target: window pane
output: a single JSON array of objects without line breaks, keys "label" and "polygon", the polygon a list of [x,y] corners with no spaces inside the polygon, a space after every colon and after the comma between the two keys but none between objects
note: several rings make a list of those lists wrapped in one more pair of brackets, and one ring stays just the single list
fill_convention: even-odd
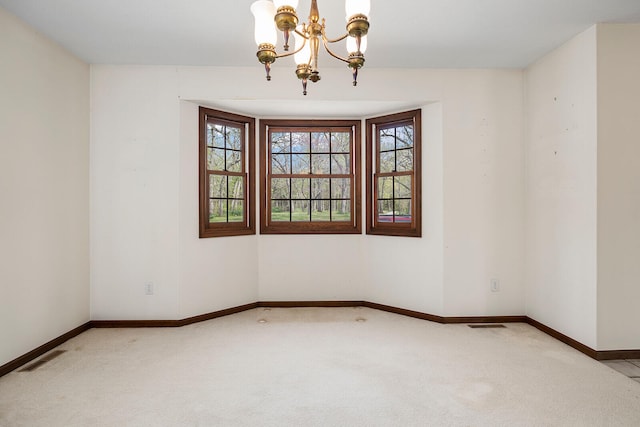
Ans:
[{"label": "window pane", "polygon": [[[216,124],[210,124],[211,128],[210,127],[211,135],[211,141],[209,145],[216,147],[223,148],[225,147],[225,139],[224,130],[225,126]],[[208,137],[208,141],[210,140]]]},{"label": "window pane", "polygon": [[412,194],[411,189],[411,176],[396,176],[394,179],[395,189],[395,193],[394,195],[396,199],[401,198],[411,198]]},{"label": "window pane", "polygon": [[369,198],[367,208],[367,233],[394,236],[421,237],[421,219],[420,204],[416,204],[421,188],[420,166],[421,130],[420,109],[390,115],[367,119],[367,163],[374,166],[367,178],[367,191],[375,193],[373,199]]},{"label": "window pane", "polygon": [[229,210],[229,222],[243,222],[244,219],[243,200],[228,200]]},{"label": "window pane", "polygon": [[378,177],[378,181],[377,183],[378,187],[377,199],[393,199],[393,177]]},{"label": "window pane", "polygon": [[292,174],[310,174],[310,154],[292,154]]},{"label": "window pane", "polygon": [[395,149],[395,128],[390,128],[388,129],[384,129],[380,130],[380,151],[387,151]]},{"label": "window pane", "polygon": [[313,200],[311,203],[311,221],[331,221],[330,212],[330,204],[329,200]]},{"label": "window pane", "polygon": [[254,185],[248,185],[255,182],[255,119],[248,117],[203,107],[199,107],[199,127],[198,131],[199,141],[199,166],[198,170],[199,182],[207,188],[199,193],[199,237],[204,238],[255,234],[255,209],[247,209],[253,207],[255,199]]},{"label": "window pane", "polygon": [[227,222],[227,199],[223,200],[210,200],[209,218],[209,222],[213,223],[216,222]]},{"label": "window pane", "polygon": [[293,200],[292,203],[292,221],[310,221],[310,212],[309,210],[310,206],[310,202],[307,200]]},{"label": "window pane", "polygon": [[397,172],[406,171],[413,171],[413,149],[405,149],[396,151],[397,155]]},{"label": "window pane", "polygon": [[311,151],[314,153],[328,153],[330,148],[329,133],[327,132],[311,132]]},{"label": "window pane", "polygon": [[349,174],[351,169],[350,158],[351,158],[349,154],[331,154],[331,174]]},{"label": "window pane", "polygon": [[228,176],[228,197],[234,199],[244,199],[244,177],[240,176]]},{"label": "window pane", "polygon": [[227,198],[227,177],[219,175],[209,175],[209,198]]},{"label": "window pane", "polygon": [[330,158],[329,154],[315,154],[311,156],[312,162],[312,174],[329,174],[330,172],[329,166]]},{"label": "window pane", "polygon": [[379,172],[382,173],[395,172],[395,151],[390,151],[388,152],[381,152],[379,156]]},{"label": "window pane", "polygon": [[274,132],[271,136],[271,149],[272,153],[288,153],[291,151],[290,146],[290,133],[286,132]]},{"label": "window pane", "polygon": [[240,128],[232,127],[227,127],[227,148],[240,151],[243,145],[242,142],[241,133],[242,133]]},{"label": "window pane", "polygon": [[350,199],[351,196],[350,185],[351,180],[348,178],[335,178],[331,180],[331,199]]},{"label": "window pane", "polygon": [[295,153],[310,153],[310,133],[306,132],[295,132],[291,134],[291,151]]},{"label": "window pane", "polygon": [[213,146],[213,129],[214,125],[211,123],[207,123],[206,130],[206,145],[209,147]]},{"label": "window pane", "polygon": [[272,174],[291,174],[290,154],[272,154]]},{"label": "window pane", "polygon": [[405,126],[401,126],[396,129],[396,148],[399,149],[408,148],[412,148],[414,139],[413,132],[413,125],[407,125]]},{"label": "window pane", "polygon": [[310,179],[302,178],[291,178],[291,199],[310,199]]},{"label": "window pane", "polygon": [[287,200],[280,200],[276,201],[271,201],[271,221],[283,221],[290,222],[290,202]]},{"label": "window pane", "polygon": [[[260,186],[266,186],[267,197],[260,200],[260,212],[264,215],[260,230],[266,234],[315,233],[319,234],[338,233],[355,233],[361,231],[361,200],[360,188],[361,176],[355,177],[356,164],[360,171],[360,148],[356,154],[353,138],[354,131],[360,135],[360,120],[294,120],[265,119],[260,121],[260,133],[262,148],[259,154],[266,169],[261,175]],[[339,223],[332,224],[332,209],[333,205],[347,211],[338,213]],[[356,196],[355,178],[358,183]],[[275,204],[278,200],[289,204],[280,203]],[[359,203],[354,204],[355,197]]]},{"label": "window pane", "polygon": [[225,159],[225,149],[209,148],[207,150],[208,157],[207,155],[208,162],[207,165],[208,170],[224,171]]},{"label": "window pane", "polygon": [[329,184],[330,180],[326,178],[312,178],[311,181],[311,198],[316,199],[330,199],[330,186]]},{"label": "window pane", "polygon": [[349,153],[351,150],[351,138],[350,140],[351,132],[333,132],[331,135],[331,151],[334,153]]},{"label": "window pane", "polygon": [[332,221],[351,221],[351,204],[350,200],[333,200],[331,202],[332,212],[331,217]]},{"label": "window pane", "polygon": [[290,199],[290,187],[289,189],[290,182],[290,178],[272,178],[271,181],[271,199]]},{"label": "window pane", "polygon": [[237,151],[226,150],[226,170],[232,172],[242,172],[242,159],[241,152]]},{"label": "window pane", "polygon": [[387,223],[393,222],[393,200],[378,200],[377,205],[378,222],[382,222]]},{"label": "window pane", "polygon": [[410,223],[412,219],[411,216],[411,200],[395,200],[395,223]]}]

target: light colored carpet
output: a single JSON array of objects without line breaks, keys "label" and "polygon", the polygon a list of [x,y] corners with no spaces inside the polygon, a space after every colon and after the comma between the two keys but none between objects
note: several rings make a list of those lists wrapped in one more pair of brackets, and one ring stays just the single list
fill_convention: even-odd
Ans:
[{"label": "light colored carpet", "polygon": [[352,308],[257,309],[181,328],[143,329],[92,329],[57,348],[66,352],[32,372],[13,372],[0,379],[0,426],[485,426],[640,426],[640,384],[587,357],[526,324],[507,324],[505,329],[472,329],[465,325],[443,325],[360,307]]}]

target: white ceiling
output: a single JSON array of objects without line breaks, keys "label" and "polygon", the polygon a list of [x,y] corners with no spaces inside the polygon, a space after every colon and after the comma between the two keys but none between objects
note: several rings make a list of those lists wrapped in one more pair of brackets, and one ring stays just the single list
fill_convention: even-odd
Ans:
[{"label": "white ceiling", "polygon": [[[446,68],[471,67],[523,67],[597,22],[640,22],[640,0],[372,0],[367,67],[442,67]],[[257,64],[253,39],[253,18],[249,10],[252,0],[0,0],[0,5],[89,63],[126,64],[249,66]],[[327,32],[330,37],[338,37],[344,30],[344,0],[318,0],[320,14],[327,19]],[[308,14],[310,0],[300,0],[299,14],[302,22]],[[337,66],[344,66],[336,61],[331,61]]]}]

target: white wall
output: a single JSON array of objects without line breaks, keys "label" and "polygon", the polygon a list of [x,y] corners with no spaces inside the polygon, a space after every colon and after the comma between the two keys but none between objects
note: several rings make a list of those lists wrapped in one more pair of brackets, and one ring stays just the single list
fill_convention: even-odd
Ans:
[{"label": "white wall", "polygon": [[[175,81],[176,69],[161,67],[125,67],[91,66],[91,319],[178,319],[178,232],[180,147],[179,142],[180,111]],[[144,285],[149,282],[154,284],[154,296],[144,295]]]},{"label": "white wall", "polygon": [[362,270],[362,237],[357,235],[291,236],[260,235],[259,296],[261,301],[322,301],[339,300],[359,301],[363,300],[364,289],[367,285],[363,279]]},{"label": "white wall", "polygon": [[596,30],[594,26],[542,58],[526,70],[526,96],[525,109],[528,118],[526,144],[526,296],[528,316],[591,347],[596,348],[596,304],[597,268],[596,211],[597,195],[596,179],[597,133]]},{"label": "white wall", "polygon": [[[460,70],[448,73],[448,84],[443,104],[444,288],[444,314],[448,316],[517,315],[524,313],[524,286],[523,282],[524,242],[523,103],[523,78],[521,70],[481,70],[472,72]],[[499,282],[499,292],[491,292],[492,278]]]},{"label": "white wall", "polygon": [[89,188],[88,184],[89,134],[89,67],[0,8],[0,164],[0,365],[5,363],[89,321]]},{"label": "white wall", "polygon": [[[443,313],[443,198],[442,148],[448,144],[459,147],[448,154],[449,176],[460,182],[475,180],[479,169],[495,176],[481,186],[492,198],[473,202],[485,212],[470,228],[475,232],[464,244],[480,239],[480,247],[491,247],[492,259],[477,269],[471,269],[450,294],[451,314],[508,314],[520,312],[525,298],[515,270],[523,261],[511,224],[518,224],[520,208],[508,206],[507,199],[523,188],[518,156],[522,140],[516,130],[522,119],[522,72],[517,70],[366,70],[354,90],[344,69],[323,69],[323,81],[311,87],[309,97],[301,98],[299,83],[288,69],[273,70],[274,79],[267,84],[260,66],[241,68],[205,67],[145,67],[93,65],[92,70],[92,314],[94,318],[180,318],[259,300],[367,300],[439,314]],[[282,115],[283,106],[294,108],[308,116],[316,103],[331,107],[323,115],[356,117],[425,106],[424,238],[420,239],[371,236],[251,236],[205,239],[197,239],[197,104],[263,117]],[[503,160],[488,162],[470,155],[464,148],[470,135],[456,122],[446,123],[444,113],[464,110],[472,120],[488,116],[490,132],[481,137],[476,122],[473,133],[487,148],[505,153]],[[464,313],[456,312],[468,292],[486,295],[488,284],[485,264],[505,273],[505,292],[494,296],[495,305],[482,300],[472,307],[465,302]],[[476,251],[453,255],[450,262],[475,262]],[[159,281],[158,296],[143,295],[145,281]],[[458,215],[470,205],[455,201],[448,209]],[[492,218],[492,208],[496,203],[504,217]],[[308,273],[319,266],[327,266],[321,274]],[[494,227],[495,222],[508,223],[508,227]],[[341,100],[348,89],[350,101]],[[464,159],[465,167],[455,165]]]},{"label": "white wall", "polygon": [[597,210],[598,232],[598,350],[640,349],[640,334],[637,329],[640,322],[640,224],[640,139],[640,109],[637,104],[640,97],[640,24],[607,24],[598,26],[597,50],[598,54],[597,70],[598,74],[598,206]]},{"label": "white wall", "polygon": [[181,100],[180,147],[179,227],[179,318],[185,318],[258,301],[258,245],[256,236],[241,236],[199,239],[199,228],[198,127],[198,104]]},{"label": "white wall", "polygon": [[364,266],[366,275],[366,300],[436,315],[443,315],[443,160],[442,103],[435,102],[422,107],[422,223],[422,238],[403,238],[388,236],[365,236]]}]

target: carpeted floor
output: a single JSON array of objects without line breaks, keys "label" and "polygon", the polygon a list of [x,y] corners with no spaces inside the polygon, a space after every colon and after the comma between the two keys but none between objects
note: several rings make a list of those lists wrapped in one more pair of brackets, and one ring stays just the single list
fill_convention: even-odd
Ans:
[{"label": "carpeted floor", "polygon": [[57,348],[65,351],[30,372],[15,371],[0,379],[0,426],[449,426],[640,426],[640,384],[525,324],[505,324],[506,328],[473,329],[465,325],[443,325],[360,307],[349,308],[257,309],[180,328],[138,329],[92,329]]}]

